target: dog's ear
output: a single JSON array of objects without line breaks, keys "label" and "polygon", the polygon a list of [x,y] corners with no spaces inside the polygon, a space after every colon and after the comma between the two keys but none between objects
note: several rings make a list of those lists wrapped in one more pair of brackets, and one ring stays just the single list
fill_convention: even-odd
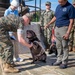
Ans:
[{"label": "dog's ear", "polygon": [[31,35],[32,33],[33,37],[37,37],[36,36],[35,32],[31,30]]},{"label": "dog's ear", "polygon": [[34,31],[31,30],[32,34],[36,41],[40,42],[40,41],[37,37],[37,36]]}]

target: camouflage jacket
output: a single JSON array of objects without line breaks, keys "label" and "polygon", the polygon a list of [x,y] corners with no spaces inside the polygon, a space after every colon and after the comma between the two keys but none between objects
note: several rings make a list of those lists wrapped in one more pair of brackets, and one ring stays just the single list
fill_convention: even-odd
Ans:
[{"label": "camouflage jacket", "polygon": [[50,22],[51,20],[54,16],[54,11],[51,11],[53,10],[47,11],[46,10],[42,12],[41,15],[40,19],[41,25],[42,26],[43,26]]},{"label": "camouflage jacket", "polygon": [[23,19],[20,17],[18,17],[14,15],[9,15],[5,17],[1,17],[0,20],[0,41],[2,41],[8,39],[9,39],[9,35],[8,32],[11,31],[16,32],[18,28],[22,28],[20,29],[24,28],[23,25],[24,27],[23,23]]}]

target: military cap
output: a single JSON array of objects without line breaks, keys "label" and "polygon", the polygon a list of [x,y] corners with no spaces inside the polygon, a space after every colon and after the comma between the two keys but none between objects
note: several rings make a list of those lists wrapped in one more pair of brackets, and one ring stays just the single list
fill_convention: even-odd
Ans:
[{"label": "military cap", "polygon": [[75,0],[72,0],[72,4],[75,4]]},{"label": "military cap", "polygon": [[48,1],[44,4],[47,5],[51,5],[51,2]]},{"label": "military cap", "polygon": [[33,13],[26,13],[25,15],[26,15],[31,21],[33,17]]}]

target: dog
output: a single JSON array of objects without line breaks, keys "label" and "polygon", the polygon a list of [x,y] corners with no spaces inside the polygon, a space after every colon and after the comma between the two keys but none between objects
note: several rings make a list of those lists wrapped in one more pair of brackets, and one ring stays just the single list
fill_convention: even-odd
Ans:
[{"label": "dog", "polygon": [[57,54],[57,49],[55,44],[51,44],[50,48],[49,49],[48,53],[50,54],[54,53],[57,57],[58,52]]},{"label": "dog", "polygon": [[57,54],[56,42],[55,40],[50,41],[52,42],[48,51],[48,54],[52,54],[53,52],[57,57],[58,52]]},{"label": "dog", "polygon": [[30,45],[32,42],[33,46],[34,47],[30,48],[30,49],[32,56],[32,61],[33,59],[32,63],[34,63],[36,61],[41,61],[45,63],[46,63],[46,53],[45,52],[39,44],[40,41],[37,37],[34,31],[30,30],[27,30],[26,33],[26,37],[28,38],[29,42]]},{"label": "dog", "polygon": [[56,40],[54,28],[53,26],[52,30],[51,43],[49,50],[49,54],[55,53],[56,57],[58,53],[57,54],[56,42]]}]

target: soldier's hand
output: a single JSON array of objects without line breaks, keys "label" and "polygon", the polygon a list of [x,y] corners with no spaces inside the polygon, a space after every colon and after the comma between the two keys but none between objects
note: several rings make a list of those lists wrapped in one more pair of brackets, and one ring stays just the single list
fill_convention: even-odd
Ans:
[{"label": "soldier's hand", "polygon": [[41,29],[44,30],[44,26],[41,26]]},{"label": "soldier's hand", "polygon": [[46,29],[50,26],[46,25],[45,24],[44,29]]},{"label": "soldier's hand", "polygon": [[33,43],[31,43],[29,48],[32,48],[33,47]]}]

